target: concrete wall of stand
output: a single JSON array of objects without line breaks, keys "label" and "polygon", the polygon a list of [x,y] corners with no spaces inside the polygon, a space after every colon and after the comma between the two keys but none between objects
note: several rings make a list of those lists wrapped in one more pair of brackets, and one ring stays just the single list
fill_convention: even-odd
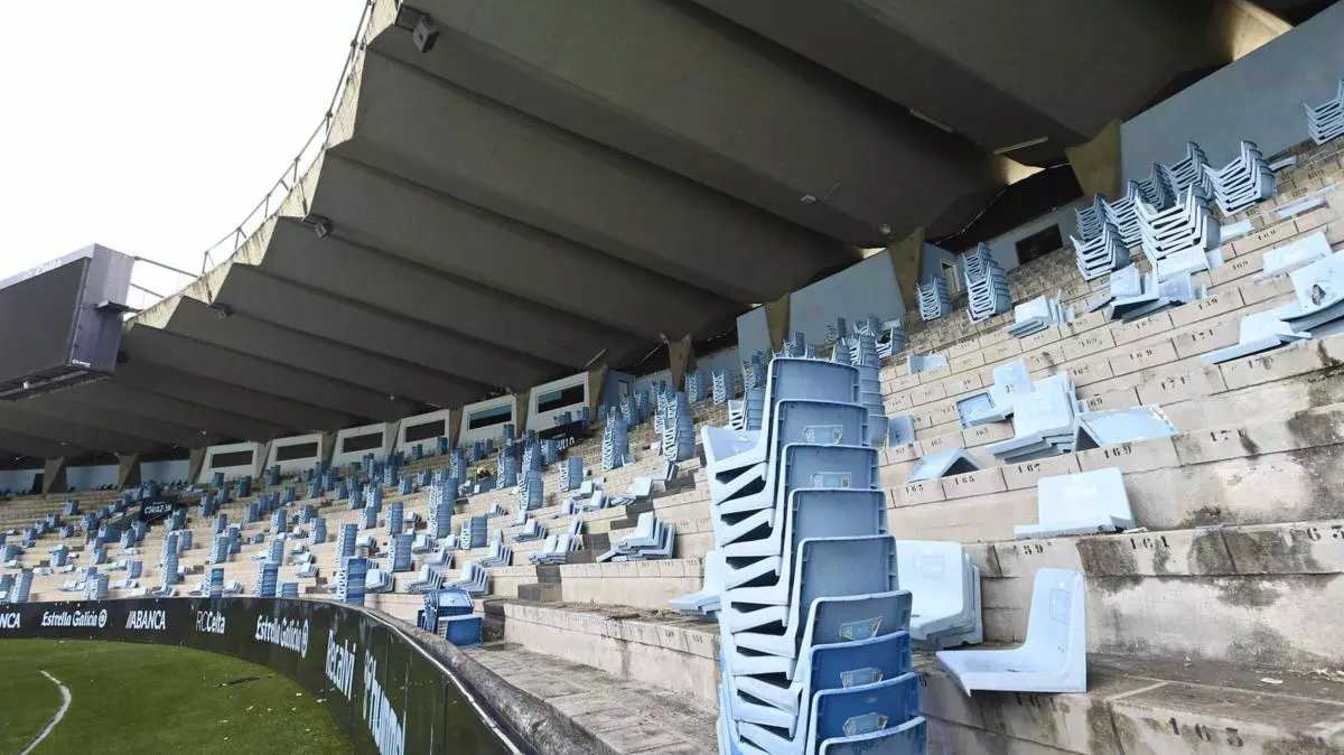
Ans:
[{"label": "concrete wall of stand", "polygon": [[1154,162],[1170,163],[1184,158],[1186,141],[1198,142],[1213,165],[1224,165],[1236,157],[1241,139],[1254,141],[1267,157],[1309,138],[1302,102],[1318,105],[1335,95],[1344,73],[1344,3],[1336,3],[1303,24],[1122,124],[1122,172],[1125,180],[1147,178]]},{"label": "concrete wall of stand", "polygon": [[66,472],[67,484],[71,490],[84,491],[97,489],[106,486],[116,486],[118,479],[118,465],[104,465],[73,467],[67,467]]},{"label": "concrete wall of stand", "polygon": [[31,490],[34,478],[44,471],[39,468],[34,469],[12,470],[0,470],[0,491],[8,490],[17,495],[27,494]]},{"label": "concrete wall of stand", "polygon": [[[789,301],[789,336],[802,331],[808,343],[821,344],[829,341],[829,329],[841,317],[851,324],[869,316],[877,316],[880,320],[899,319],[905,310],[893,268],[887,255],[884,251],[791,293]],[[758,351],[769,353],[771,348],[764,307],[757,307],[737,317],[738,352],[742,360],[748,360]],[[931,249],[937,249],[926,243],[924,253],[925,270],[935,269]]]},{"label": "concrete wall of stand", "polygon": [[[722,369],[740,369],[740,364],[738,360],[739,349],[730,347],[705,355],[696,355],[697,368],[705,377],[706,381],[710,380],[711,370]],[[641,391],[649,391],[651,396],[659,382],[671,383],[671,370],[665,369],[653,373],[639,376],[633,379],[632,390],[636,394]],[[707,382],[706,387],[707,392],[712,384]]]},{"label": "concrete wall of stand", "polygon": [[150,462],[142,462],[140,466],[141,481],[155,481],[161,483],[169,483],[187,479],[190,471],[190,461],[186,459],[180,460],[170,460]]},{"label": "concrete wall of stand", "polygon": [[[985,242],[989,248],[994,259],[1007,271],[1017,267],[1021,264],[1017,251],[1018,242],[1053,225],[1058,226],[1062,240],[1067,246],[1069,235],[1076,233],[1076,222],[1075,207],[1090,202],[1089,198],[1061,207],[1023,224],[1006,233]],[[959,250],[962,254],[975,247]]]}]

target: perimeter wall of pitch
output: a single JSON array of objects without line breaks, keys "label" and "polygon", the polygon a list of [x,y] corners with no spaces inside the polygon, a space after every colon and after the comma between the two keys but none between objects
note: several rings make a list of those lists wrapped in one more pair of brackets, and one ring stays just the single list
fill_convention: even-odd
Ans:
[{"label": "perimeter wall of pitch", "polygon": [[335,603],[279,599],[227,598],[219,599],[153,599],[39,603],[0,606],[0,638],[83,639],[177,645],[225,654],[263,665],[295,680],[327,709],[349,735],[358,752],[397,755],[404,753],[505,753],[510,751],[438,663],[411,639],[374,615]]}]

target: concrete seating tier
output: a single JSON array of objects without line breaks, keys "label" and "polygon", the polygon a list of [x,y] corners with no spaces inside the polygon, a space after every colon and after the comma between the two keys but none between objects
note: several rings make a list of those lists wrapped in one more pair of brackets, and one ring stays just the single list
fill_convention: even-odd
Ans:
[{"label": "concrete seating tier", "polygon": [[[1285,671],[1255,656],[1232,663],[1197,658],[1161,660],[1130,648],[1123,654],[1090,653],[1087,693],[1051,695],[982,692],[967,698],[930,654],[916,653],[916,667],[922,676],[922,712],[929,721],[930,753],[1006,752],[1116,754],[1130,752],[1246,751],[1259,752],[1326,752],[1344,746],[1344,690],[1332,668],[1305,673]],[[719,636],[714,622],[615,605],[536,604],[523,601],[490,599],[484,606],[496,640],[469,652],[483,659],[496,652],[508,657],[527,647],[526,659],[540,658],[597,669],[652,691],[678,694],[692,706],[714,711]]]}]

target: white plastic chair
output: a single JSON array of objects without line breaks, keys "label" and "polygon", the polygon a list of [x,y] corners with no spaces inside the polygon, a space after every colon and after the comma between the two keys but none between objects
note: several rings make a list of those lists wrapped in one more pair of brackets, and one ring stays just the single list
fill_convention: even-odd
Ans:
[{"label": "white plastic chair", "polygon": [[1122,473],[1118,468],[1110,467],[1082,473],[1038,478],[1038,524],[1014,526],[1015,537],[1019,539],[1039,538],[1123,531],[1134,527],[1134,518],[1124,486]]},{"label": "white plastic chair", "polygon": [[968,696],[975,690],[1059,693],[1086,691],[1086,597],[1085,580],[1080,572],[1062,569],[1039,569],[1035,577],[1025,642],[1018,648],[1007,650],[975,650],[939,651],[935,656],[950,673]]}]

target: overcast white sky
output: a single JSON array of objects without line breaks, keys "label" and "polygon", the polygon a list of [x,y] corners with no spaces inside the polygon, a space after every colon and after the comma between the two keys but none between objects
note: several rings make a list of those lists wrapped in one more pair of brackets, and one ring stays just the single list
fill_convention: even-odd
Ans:
[{"label": "overcast white sky", "polygon": [[[4,9],[5,40],[0,52],[0,279],[95,242],[194,271],[201,267],[201,252],[239,222],[281,173],[326,110],[355,30],[364,0],[64,0],[60,2],[9,2]],[[164,294],[180,288],[185,279],[138,264],[134,280]]]}]

